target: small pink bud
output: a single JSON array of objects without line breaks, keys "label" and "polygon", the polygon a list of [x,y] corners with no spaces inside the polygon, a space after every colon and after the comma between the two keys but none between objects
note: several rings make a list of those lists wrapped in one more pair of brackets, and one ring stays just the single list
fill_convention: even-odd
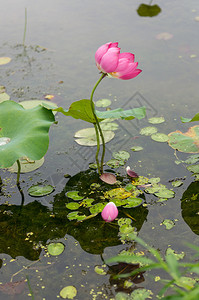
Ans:
[{"label": "small pink bud", "polygon": [[132,171],[128,165],[126,168],[126,170],[127,174],[131,177],[135,178],[139,177],[138,174]]},{"label": "small pink bud", "polygon": [[109,222],[113,221],[118,215],[118,211],[117,207],[113,202],[109,202],[104,208],[101,214],[102,217],[104,221]]}]

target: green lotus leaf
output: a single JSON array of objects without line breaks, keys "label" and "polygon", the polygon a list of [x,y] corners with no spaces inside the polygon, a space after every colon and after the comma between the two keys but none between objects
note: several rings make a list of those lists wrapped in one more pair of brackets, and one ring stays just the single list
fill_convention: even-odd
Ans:
[{"label": "green lotus leaf", "polygon": [[[76,119],[80,119],[90,123],[96,123],[96,121],[92,111],[91,104],[90,100],[86,99],[84,99],[77,101],[73,102],[69,108],[69,110],[66,110],[61,107],[54,109],[53,110],[53,111],[57,111],[62,113],[67,116],[70,116]],[[103,119],[99,119],[100,122]]]},{"label": "green lotus leaf", "polygon": [[[96,146],[97,144],[97,140],[95,130],[94,128],[87,128],[79,130],[75,133],[75,137],[79,138],[74,140],[80,145],[87,146]],[[106,143],[113,139],[115,135],[116,134],[112,131],[106,130],[104,131],[103,129],[103,134],[105,142]],[[99,137],[100,139],[100,144],[102,144],[101,137]]]},{"label": "green lotus leaf", "polygon": [[54,123],[55,120],[52,111],[45,108],[41,106],[37,106],[31,109],[25,109],[19,104],[13,101],[8,100],[1,103],[0,104],[0,168],[6,168],[11,166],[18,160],[22,157],[27,157],[31,160],[40,160],[44,156],[47,151],[49,143],[49,138],[48,134],[50,126]]},{"label": "green lotus leaf", "polygon": [[114,109],[116,110],[98,111],[96,109],[96,113],[99,118],[104,119],[110,118],[119,119],[131,120],[135,118],[140,119],[144,118],[146,114],[146,108],[144,107],[139,107],[141,108],[137,108],[126,110],[121,109],[123,108]]},{"label": "green lotus leaf", "polygon": [[77,191],[70,191],[68,192],[67,192],[66,196],[76,201],[82,200],[84,197],[79,195],[79,192]]},{"label": "green lotus leaf", "polygon": [[131,149],[132,151],[137,152],[143,150],[143,147],[139,146],[133,146]]},{"label": "green lotus leaf", "polygon": [[79,207],[80,206],[79,203],[73,202],[69,202],[71,203],[67,203],[66,206],[68,209],[73,210],[77,210]]},{"label": "green lotus leaf", "polygon": [[168,142],[170,147],[171,147],[174,149],[176,149],[181,152],[190,153],[199,153],[199,125],[195,125],[195,126],[189,128],[187,132],[185,133],[183,133],[180,131],[171,132],[168,136],[169,136],[169,140]]},{"label": "green lotus leaf", "polygon": [[111,100],[107,99],[101,99],[97,101],[96,101],[95,105],[98,107],[106,107],[110,106],[111,102]]},{"label": "green lotus leaf", "polygon": [[184,123],[189,122],[199,121],[199,113],[197,113],[192,119],[188,118],[181,117],[181,121]]},{"label": "green lotus leaf", "polygon": [[152,124],[159,124],[165,122],[165,121],[164,117],[153,117],[149,119],[148,118],[148,122]]},{"label": "green lotus leaf", "polygon": [[40,197],[51,194],[54,190],[54,187],[50,185],[43,185],[37,184],[39,185],[34,185],[29,188],[28,191],[29,195],[35,197]]},{"label": "green lotus leaf", "polygon": [[154,4],[156,5],[152,5],[144,4],[143,3],[141,4],[140,5],[137,10],[138,15],[142,17],[152,17],[156,16],[161,12],[161,8],[158,5]]},{"label": "green lotus leaf", "polygon": [[172,220],[168,219],[166,219],[162,222],[161,226],[162,224],[165,225],[167,230],[168,230],[172,229],[175,225],[175,224]]},{"label": "green lotus leaf", "polygon": [[127,200],[127,204],[123,207],[128,208],[136,207],[142,204],[143,200],[140,198],[132,197],[130,197],[125,200]]},{"label": "green lotus leaf", "polygon": [[63,252],[65,247],[62,243],[58,242],[59,243],[49,243],[51,244],[47,245],[47,249],[50,255],[54,256],[59,255]]},{"label": "green lotus leaf", "polygon": [[140,134],[142,135],[149,136],[157,132],[157,128],[152,126],[147,126],[149,127],[145,127],[140,130]]},{"label": "green lotus leaf", "polygon": [[127,151],[122,150],[118,152],[113,152],[113,157],[117,160],[124,160],[124,161],[129,159],[130,155]]},{"label": "green lotus leaf", "polygon": [[73,286],[67,286],[63,288],[60,292],[60,294],[61,298],[66,299],[74,299],[72,298],[76,297],[77,293],[77,289]]},{"label": "green lotus leaf", "polygon": [[151,135],[151,139],[155,140],[153,141],[162,142],[167,142],[168,140],[168,135],[167,135],[163,133],[156,133]]}]

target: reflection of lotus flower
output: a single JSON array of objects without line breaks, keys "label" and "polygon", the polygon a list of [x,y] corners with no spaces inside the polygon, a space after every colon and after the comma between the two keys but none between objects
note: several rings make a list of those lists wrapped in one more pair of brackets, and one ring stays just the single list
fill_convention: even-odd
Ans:
[{"label": "reflection of lotus flower", "polygon": [[102,217],[104,221],[109,222],[113,221],[118,215],[118,211],[117,207],[113,202],[109,202],[104,208],[101,214]]},{"label": "reflection of lotus flower", "polygon": [[137,76],[141,71],[142,70],[138,69],[137,70],[138,62],[134,62],[134,54],[125,52],[124,53],[120,53],[120,49],[117,42],[115,43],[111,43],[111,42],[105,44],[98,48],[96,52],[95,57],[96,64],[98,68],[101,72],[106,74],[106,73],[112,77],[114,77],[125,80],[131,79]]}]

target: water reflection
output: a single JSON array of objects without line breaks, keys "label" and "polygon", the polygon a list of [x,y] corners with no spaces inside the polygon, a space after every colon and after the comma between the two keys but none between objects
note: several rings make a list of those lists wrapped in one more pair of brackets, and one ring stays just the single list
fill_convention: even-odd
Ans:
[{"label": "water reflection", "polygon": [[[102,196],[102,192],[111,188],[106,184],[101,182],[101,188],[94,190],[89,189],[92,183],[98,183],[100,180],[96,172],[88,170],[77,174],[69,179],[62,192],[54,196],[52,206],[52,210],[36,200],[23,206],[19,205],[4,204],[0,205],[0,253],[5,253],[14,258],[18,256],[23,256],[30,260],[36,260],[39,258],[42,248],[48,242],[56,239],[63,238],[67,235],[73,236],[79,243],[84,251],[93,254],[103,254],[105,248],[122,244],[118,234],[118,226],[116,221],[111,223],[105,223],[102,219],[100,214],[90,219],[81,222],[76,220],[68,221],[67,214],[72,211],[66,208],[66,203],[69,201],[66,196],[66,192],[70,190],[77,190],[86,197],[91,193],[93,198],[98,199]],[[129,209],[119,208],[119,217],[126,217],[126,213],[133,216],[132,225],[139,231],[147,217],[148,211],[147,207],[141,206]],[[88,209],[83,207],[80,210],[88,214]]]},{"label": "water reflection", "polygon": [[190,228],[195,234],[199,235],[199,181],[195,181],[197,182],[192,182],[184,193],[182,197],[181,202],[182,216],[184,220]]}]

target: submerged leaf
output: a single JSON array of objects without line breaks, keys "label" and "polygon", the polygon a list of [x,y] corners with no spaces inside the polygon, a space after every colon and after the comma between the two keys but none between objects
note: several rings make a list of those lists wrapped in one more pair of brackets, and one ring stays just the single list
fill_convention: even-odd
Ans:
[{"label": "submerged leaf", "polygon": [[8,282],[4,284],[0,284],[0,291],[4,293],[5,294],[12,295],[21,294],[25,287],[25,282],[26,282],[25,280],[21,280],[21,281],[12,282]]},{"label": "submerged leaf", "polygon": [[11,58],[9,57],[0,57],[0,65],[4,65],[9,63],[11,60]]}]

